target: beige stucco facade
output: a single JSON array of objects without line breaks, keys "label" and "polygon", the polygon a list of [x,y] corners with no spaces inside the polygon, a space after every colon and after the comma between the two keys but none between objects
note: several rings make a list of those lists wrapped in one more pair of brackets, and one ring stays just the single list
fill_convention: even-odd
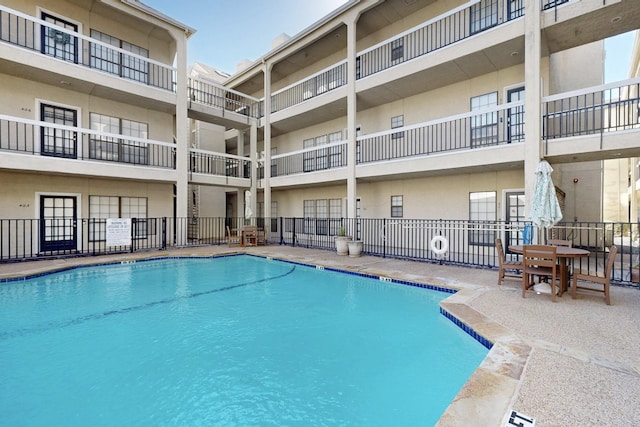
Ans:
[{"label": "beige stucco facade", "polygon": [[[622,220],[635,202],[625,181],[625,168],[635,169],[630,159],[639,155],[637,114],[624,118],[617,113],[636,108],[635,80],[619,83],[629,100],[621,107],[608,101],[611,88],[603,86],[604,38],[640,28],[640,13],[630,0],[607,3],[592,0],[557,2],[535,1],[523,3],[494,0],[486,11],[474,2],[446,1],[361,0],[349,2],[292,38],[281,38],[272,50],[229,77],[202,62],[186,68],[187,40],[194,30],[134,0],[96,0],[85,4],[73,1],[4,1],[2,11],[33,30],[23,39],[5,29],[0,41],[1,119],[16,132],[3,134],[0,173],[14,186],[4,194],[3,218],[39,219],[44,213],[33,209],[39,195],[73,195],[77,218],[93,217],[88,201],[91,196],[144,199],[147,217],[244,217],[246,191],[251,212],[266,216],[387,218],[392,215],[392,196],[403,218],[471,219],[473,196],[488,193],[494,201],[487,219],[525,220],[535,179],[533,172],[540,158],[548,160],[555,169],[553,177],[560,192],[566,221]],[[595,110],[617,115],[614,119],[584,120]],[[312,212],[309,206],[331,200],[333,210]],[[518,206],[511,206],[507,194],[519,194]]]}]

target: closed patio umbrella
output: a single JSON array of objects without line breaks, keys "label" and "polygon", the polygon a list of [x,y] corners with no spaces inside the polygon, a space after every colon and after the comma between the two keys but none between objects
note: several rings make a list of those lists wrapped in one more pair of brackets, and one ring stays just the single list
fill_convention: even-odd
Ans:
[{"label": "closed patio umbrella", "polygon": [[546,229],[552,227],[562,219],[562,214],[551,175],[553,169],[546,160],[541,160],[536,169],[536,180],[529,218],[536,227]]},{"label": "closed patio umbrella", "polygon": [[252,215],[251,204],[251,192],[247,190],[246,192],[245,190],[245,219],[250,219]]}]

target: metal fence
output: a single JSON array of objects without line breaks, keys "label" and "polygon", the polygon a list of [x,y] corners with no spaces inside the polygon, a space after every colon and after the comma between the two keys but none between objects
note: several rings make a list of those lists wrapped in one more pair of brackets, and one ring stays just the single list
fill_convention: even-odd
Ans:
[{"label": "metal fence", "polygon": [[[335,250],[335,237],[344,234],[363,243],[362,253],[373,256],[488,268],[497,268],[498,259],[495,247],[495,238],[502,238],[508,259],[520,256],[508,250],[510,245],[523,244],[522,232],[527,222],[478,221],[433,219],[297,218],[223,218],[219,217],[183,218],[163,218],[132,219],[131,244],[124,246],[106,246],[106,219],[91,218],[64,220],[42,219],[0,219],[0,262],[12,262],[74,256],[111,254],[184,247],[226,244],[227,228],[236,229],[249,225],[265,228],[268,244],[330,250]],[[603,272],[610,246],[616,245],[618,249],[612,280],[616,283],[640,287],[640,223],[574,222],[559,224],[545,232],[537,232],[533,240],[544,243],[549,239],[565,239],[571,241],[572,246],[588,250],[591,255],[574,260],[573,268]],[[64,249],[45,250],[58,240],[62,241]],[[442,240],[446,241],[446,251],[441,254]]]}]

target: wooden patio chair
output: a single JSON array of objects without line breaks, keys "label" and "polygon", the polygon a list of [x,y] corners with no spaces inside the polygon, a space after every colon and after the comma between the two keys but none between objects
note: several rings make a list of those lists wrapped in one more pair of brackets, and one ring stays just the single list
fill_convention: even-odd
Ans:
[{"label": "wooden patio chair", "polygon": [[504,248],[501,239],[497,238],[499,239],[495,239],[495,245],[499,263],[499,268],[498,285],[502,285],[505,278],[506,277],[521,279],[522,277],[522,263],[517,260],[507,260],[505,254]]},{"label": "wooden patio chair", "polygon": [[549,239],[547,242],[548,245],[555,246],[561,246],[572,247],[572,241],[568,240],[558,239]]},{"label": "wooden patio chair", "polygon": [[244,246],[257,246],[258,242],[258,232],[256,226],[248,226],[243,228],[242,233]]},{"label": "wooden patio chair", "polygon": [[557,258],[556,251],[556,247],[547,245],[525,245],[523,248],[523,265],[522,288],[522,297],[525,298],[526,291],[531,290],[540,293],[534,289],[534,276],[551,278],[550,283],[552,302],[556,301]]},{"label": "wooden patio chair", "polygon": [[242,236],[236,234],[232,235],[231,231],[229,227],[230,226],[226,226],[227,234],[227,243],[229,247],[240,246],[242,246]]},{"label": "wooden patio chair", "polygon": [[265,230],[262,228],[258,228],[257,231],[257,244],[258,246],[267,244]]},{"label": "wooden patio chair", "polygon": [[[572,298],[576,299],[577,292],[578,290],[590,292],[600,292],[604,293],[606,305],[611,305],[610,300],[610,281],[614,263],[617,253],[617,247],[612,245],[608,255],[604,272],[576,271],[574,272],[573,281]],[[602,286],[602,289],[595,288],[591,286],[578,286],[578,282],[579,280]]]}]

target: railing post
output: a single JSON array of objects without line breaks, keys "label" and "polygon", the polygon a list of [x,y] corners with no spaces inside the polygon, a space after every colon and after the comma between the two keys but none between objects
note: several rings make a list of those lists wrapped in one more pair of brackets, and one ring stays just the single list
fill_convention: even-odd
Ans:
[{"label": "railing post", "polygon": [[135,252],[135,239],[137,224],[137,219],[132,217],[131,221],[132,225],[131,230],[131,245],[130,252],[133,253]]},{"label": "railing post", "polygon": [[166,245],[167,239],[167,235],[166,231],[167,219],[166,217],[162,217],[162,241],[161,250],[166,250],[167,244]]},{"label": "railing post", "polygon": [[295,247],[296,237],[296,218],[292,218],[292,246]]}]

